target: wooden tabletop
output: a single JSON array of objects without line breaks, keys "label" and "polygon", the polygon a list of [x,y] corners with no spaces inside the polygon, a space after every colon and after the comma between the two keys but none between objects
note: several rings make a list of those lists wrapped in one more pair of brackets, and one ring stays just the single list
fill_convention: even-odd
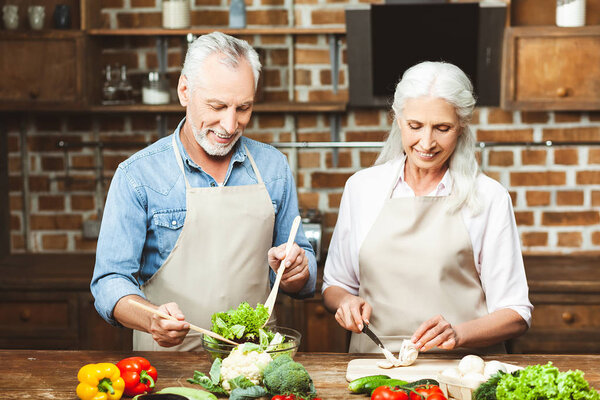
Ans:
[{"label": "wooden tabletop", "polygon": [[[115,363],[124,358],[134,355],[133,353],[100,351],[48,351],[26,350],[0,350],[0,396],[3,400],[40,399],[61,399],[76,400],[77,373],[80,367],[88,363],[109,362]],[[348,362],[355,358],[377,358],[381,355],[324,353],[298,353],[294,359],[303,364],[312,377],[320,397],[327,400],[336,399],[367,399],[367,397],[352,395],[348,392],[345,377]],[[195,369],[208,374],[211,362],[205,353],[142,352],[134,354],[144,356],[157,368],[159,377],[157,383],[157,389],[169,386],[192,386],[185,381],[192,376]],[[522,366],[552,362],[560,370],[579,369],[585,372],[586,379],[595,389],[600,389],[600,355],[499,355],[485,358],[498,360]],[[453,358],[446,355],[420,355],[424,358]]]}]

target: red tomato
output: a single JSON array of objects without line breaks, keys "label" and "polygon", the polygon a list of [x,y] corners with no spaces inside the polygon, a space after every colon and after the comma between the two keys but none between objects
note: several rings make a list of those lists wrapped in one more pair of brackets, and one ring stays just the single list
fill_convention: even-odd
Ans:
[{"label": "red tomato", "polygon": [[427,398],[427,400],[447,400],[447,399],[443,394],[436,393],[429,395]]},{"label": "red tomato", "polygon": [[373,391],[371,398],[371,400],[409,400],[409,396],[403,391],[396,391],[387,386],[380,386]]},{"label": "red tomato", "polygon": [[[439,399],[446,399],[444,395],[442,390],[436,385],[421,385],[413,389],[410,394],[410,400],[421,400],[428,399],[432,400]],[[434,398],[434,395],[441,396],[443,397],[438,397]]]},{"label": "red tomato", "polygon": [[286,396],[280,395],[277,395],[273,396],[271,400],[284,400]]}]

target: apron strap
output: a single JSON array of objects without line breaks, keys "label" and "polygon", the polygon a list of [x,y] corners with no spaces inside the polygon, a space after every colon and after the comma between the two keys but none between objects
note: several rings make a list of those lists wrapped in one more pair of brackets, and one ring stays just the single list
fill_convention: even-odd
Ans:
[{"label": "apron strap", "polygon": [[261,175],[257,166],[256,165],[254,160],[246,145],[244,143],[244,147],[247,154],[249,160],[255,173],[259,184],[262,184],[263,182]]},{"label": "apron strap", "polygon": [[177,163],[183,175],[186,186],[186,188],[190,189],[190,185],[187,179],[181,156],[175,137],[175,132],[172,137],[172,141],[173,151],[174,151]]}]

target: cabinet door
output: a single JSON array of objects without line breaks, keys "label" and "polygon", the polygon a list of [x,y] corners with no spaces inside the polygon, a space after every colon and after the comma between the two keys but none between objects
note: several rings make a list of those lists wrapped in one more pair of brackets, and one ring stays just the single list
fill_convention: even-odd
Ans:
[{"label": "cabinet door", "polygon": [[537,27],[519,27],[507,28],[505,36],[502,89],[502,107],[512,110],[600,110],[600,26],[589,26],[580,28]]},{"label": "cabinet door", "polygon": [[0,348],[64,349],[78,349],[78,332],[77,297],[75,293],[69,292],[12,292],[8,291],[0,294]]},{"label": "cabinet door", "polygon": [[84,38],[81,32],[67,31],[63,33],[32,34],[28,35],[20,33],[3,33],[0,37],[0,68],[0,101],[4,103],[75,103],[83,100],[83,70],[82,66],[85,61],[83,44]]},{"label": "cabinet door", "polygon": [[509,344],[511,352],[520,353],[552,353],[556,354],[571,353],[583,353],[588,354],[600,352],[600,295],[593,293],[584,293],[567,292],[563,293],[531,293],[531,300],[534,305],[531,327],[526,334],[521,337],[511,340]]}]

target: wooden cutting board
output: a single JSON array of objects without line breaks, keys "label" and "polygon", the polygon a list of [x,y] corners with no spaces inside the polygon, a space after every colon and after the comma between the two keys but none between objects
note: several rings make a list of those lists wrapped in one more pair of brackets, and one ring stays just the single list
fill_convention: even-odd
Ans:
[{"label": "wooden cutting board", "polygon": [[[346,374],[346,378],[348,382],[364,376],[377,375],[383,374],[395,379],[399,379],[407,381],[411,381],[428,378],[436,379],[439,373],[445,369],[451,367],[458,367],[460,360],[436,359],[426,359],[418,358],[413,365],[409,366],[386,369],[379,368],[375,363],[385,360],[384,357],[377,359],[353,359],[348,364]],[[509,364],[504,364],[510,373],[519,367]]]},{"label": "wooden cutting board", "polygon": [[399,379],[408,381],[412,381],[427,378],[435,379],[439,372],[449,367],[458,367],[459,360],[429,359],[418,359],[411,366],[397,367],[389,369],[378,368],[377,363],[386,360],[382,357],[377,359],[355,359],[350,361],[347,368],[346,377],[348,382],[364,376],[377,375],[387,375],[395,379]]}]

